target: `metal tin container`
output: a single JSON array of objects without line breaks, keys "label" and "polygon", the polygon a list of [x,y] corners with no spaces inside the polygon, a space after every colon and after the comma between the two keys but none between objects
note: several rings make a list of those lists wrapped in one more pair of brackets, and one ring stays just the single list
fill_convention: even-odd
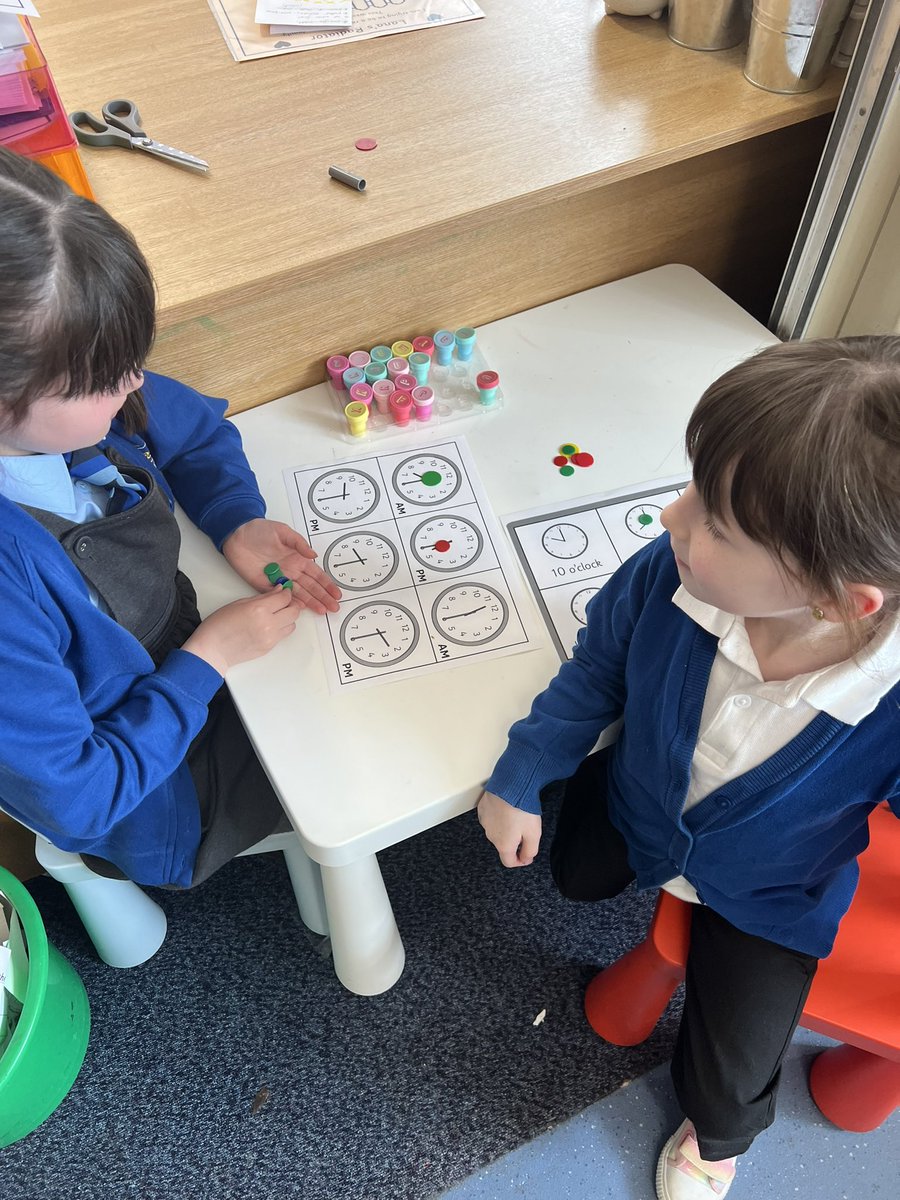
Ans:
[{"label": "metal tin container", "polygon": [[737,45],[745,38],[748,26],[748,15],[746,0],[669,0],[668,35],[672,41],[688,48],[699,50],[721,50]]},{"label": "metal tin container", "polygon": [[750,82],[763,89],[779,93],[803,93],[816,89],[823,81],[852,0],[754,0],[744,75]]}]

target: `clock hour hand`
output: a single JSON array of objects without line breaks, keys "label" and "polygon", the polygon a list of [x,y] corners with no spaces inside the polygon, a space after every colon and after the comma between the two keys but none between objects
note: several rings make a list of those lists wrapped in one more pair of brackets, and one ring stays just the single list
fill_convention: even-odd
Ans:
[{"label": "clock hour hand", "polygon": [[336,567],[341,566],[364,565],[367,560],[359,555],[357,551],[354,549],[355,559],[355,564],[353,560],[348,560],[344,562],[336,562],[332,564]]},{"label": "clock hour hand", "polygon": [[428,470],[421,474],[412,473],[412,477],[399,481],[404,484],[408,484],[415,480],[423,484],[427,487],[436,487],[443,481],[440,472],[433,470]]},{"label": "clock hour hand", "polygon": [[386,646],[389,644],[384,632],[377,628],[375,631],[363,635],[359,635],[349,638],[350,641],[356,641],[375,636],[380,636]]},{"label": "clock hour hand", "polygon": [[458,614],[458,617],[466,617],[474,614],[480,611],[482,611],[488,606],[483,605],[479,607],[470,611]]}]

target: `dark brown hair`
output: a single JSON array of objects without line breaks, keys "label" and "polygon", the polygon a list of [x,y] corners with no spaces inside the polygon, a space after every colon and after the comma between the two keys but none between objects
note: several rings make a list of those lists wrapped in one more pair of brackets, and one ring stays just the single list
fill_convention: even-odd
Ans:
[{"label": "dark brown hair", "polygon": [[[65,398],[116,389],[130,373],[140,371],[153,340],[155,325],[155,291],[149,267],[130,233],[97,204],[76,194],[56,174],[0,146],[0,402],[6,422],[20,424],[34,400],[61,388]],[[140,392],[131,393],[118,415],[130,433],[145,425],[146,413]]]},{"label": "dark brown hair", "polygon": [[722,518],[730,514],[744,532],[775,555],[791,576],[803,578],[814,594],[832,601],[848,624],[855,615],[843,586],[854,582],[875,585],[886,593],[885,611],[896,611],[900,597],[900,337],[883,335],[790,342],[769,347],[720,376],[703,394],[688,423],[686,443],[698,491],[710,514]]}]

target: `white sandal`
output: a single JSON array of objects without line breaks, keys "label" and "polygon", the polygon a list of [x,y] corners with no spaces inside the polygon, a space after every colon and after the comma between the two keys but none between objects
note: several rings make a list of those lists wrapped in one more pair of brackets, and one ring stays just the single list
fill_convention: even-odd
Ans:
[{"label": "white sandal", "polygon": [[685,1120],[663,1147],[658,1161],[656,1177],[656,1189],[658,1200],[712,1200],[726,1195],[734,1178],[736,1169],[736,1157],[714,1162],[706,1161],[701,1157],[693,1125],[689,1120]]}]

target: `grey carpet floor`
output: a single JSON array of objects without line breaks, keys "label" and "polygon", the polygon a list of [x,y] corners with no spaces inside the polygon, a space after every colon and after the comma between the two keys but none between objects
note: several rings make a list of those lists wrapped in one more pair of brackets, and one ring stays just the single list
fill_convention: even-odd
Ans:
[{"label": "grey carpet floor", "polygon": [[193,893],[154,892],[170,917],[167,941],[151,962],[127,972],[99,963],[60,886],[42,878],[31,885],[51,940],[78,970],[90,996],[93,1026],[85,1065],[68,1097],[52,1117],[28,1138],[0,1152],[0,1194],[7,1200],[255,1200],[267,1197],[309,1200],[425,1200],[666,1059],[674,1042],[677,1000],[648,1043],[629,1050],[606,1045],[591,1032],[582,1013],[582,991],[594,972],[641,939],[655,898],[630,891],[603,905],[578,905],[559,898],[550,880],[545,851],[532,868],[505,872],[469,814],[378,856],[408,954],[406,970],[393,990],[373,999],[351,995],[335,980],[324,944],[300,926],[281,855],[236,860]]}]

